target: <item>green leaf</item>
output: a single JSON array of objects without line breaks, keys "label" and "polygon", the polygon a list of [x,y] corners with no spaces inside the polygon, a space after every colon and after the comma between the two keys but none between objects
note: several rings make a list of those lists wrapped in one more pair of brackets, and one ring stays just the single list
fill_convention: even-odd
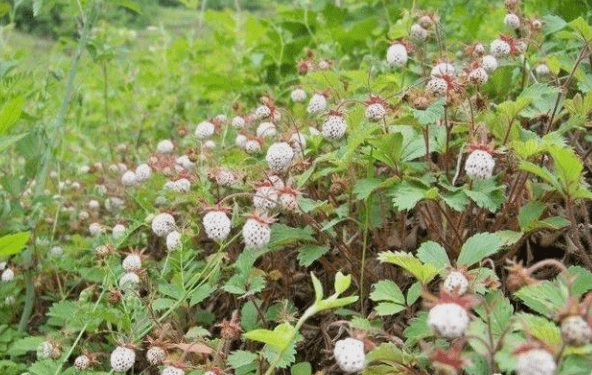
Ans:
[{"label": "green leaf", "polygon": [[405,304],[405,298],[399,287],[393,281],[389,280],[381,280],[373,285],[373,291],[370,295],[370,299],[376,302],[379,301],[388,301],[403,305]]},{"label": "green leaf", "polygon": [[21,251],[28,241],[30,233],[28,232],[21,232],[13,234],[7,235],[0,238],[0,256],[3,256],[15,254]]},{"label": "green leaf", "polygon": [[552,346],[557,346],[561,345],[561,334],[559,329],[554,322],[550,321],[544,317],[526,313],[519,313],[515,315],[516,323],[516,327],[527,332],[535,338],[543,342]]},{"label": "green leaf", "polygon": [[319,310],[333,309],[345,306],[354,303],[358,300],[358,296],[348,296],[350,297],[345,297],[334,299],[328,299],[320,301],[315,303],[317,309]]},{"label": "green leaf", "polygon": [[376,313],[380,316],[393,315],[398,313],[406,309],[406,307],[402,305],[390,302],[380,302],[375,308]]},{"label": "green leaf", "polygon": [[323,288],[321,283],[319,279],[311,272],[311,277],[315,294],[315,302],[318,302],[322,300],[323,296]]},{"label": "green leaf", "polygon": [[447,254],[445,250],[442,246],[437,243],[433,241],[428,241],[421,244],[417,254],[418,258],[424,263],[432,265],[439,269],[451,266],[450,261]]},{"label": "green leaf", "polygon": [[423,291],[423,289],[422,285],[419,281],[415,281],[407,291],[406,303],[409,306],[413,304],[418,300],[421,295]]},{"label": "green leaf", "polygon": [[467,240],[463,245],[456,264],[459,266],[469,267],[473,265],[486,257],[496,253],[502,246],[502,241],[496,234],[488,233],[478,233]]},{"label": "green leaf", "polygon": [[6,354],[8,355],[19,356],[24,354],[30,351],[36,351],[39,346],[45,341],[45,337],[30,336],[22,338],[14,342],[10,347],[10,348]]},{"label": "green leaf", "polygon": [[416,206],[418,202],[425,198],[428,190],[427,188],[418,184],[413,184],[409,181],[405,181],[400,184],[392,189],[391,190],[390,194],[393,198],[393,204],[395,208],[401,211],[406,210],[411,210]]},{"label": "green leaf", "polygon": [[268,344],[281,351],[287,348],[295,332],[295,328],[288,323],[284,323],[277,326],[273,331],[265,329],[258,329],[250,331],[245,333],[245,337],[251,340],[262,342]]},{"label": "green leaf", "polygon": [[310,363],[308,362],[300,362],[298,363],[293,365],[290,369],[290,374],[293,375],[311,375],[312,373],[312,367]]},{"label": "green leaf", "polygon": [[445,103],[444,99],[438,99],[425,110],[421,110],[411,109],[415,117],[421,125],[433,124],[444,116],[444,103]]},{"label": "green leaf", "polygon": [[430,264],[422,264],[420,260],[419,260],[409,253],[401,252],[396,252],[386,251],[388,252],[383,252],[378,255],[378,259],[382,262],[392,263],[403,268],[415,276],[420,282],[426,283],[432,280],[438,272],[437,268]]},{"label": "green leaf", "polygon": [[484,208],[492,212],[496,212],[501,206],[506,199],[503,190],[503,186],[497,186],[494,178],[485,180],[474,180],[472,190],[465,189],[464,193],[472,199],[478,207]]},{"label": "green leaf", "polygon": [[254,362],[258,359],[258,354],[247,351],[240,350],[232,351],[228,358],[228,362],[233,369],[237,369],[241,367],[249,365]]},{"label": "green leaf", "polygon": [[545,35],[548,35],[564,28],[568,24],[560,17],[552,14],[548,14],[542,18],[543,22],[543,31]]},{"label": "green leaf", "polygon": [[351,284],[351,275],[344,275],[340,271],[336,273],[334,284],[335,293],[339,295],[346,291],[350,286]]},{"label": "green leaf", "polygon": [[353,193],[356,194],[357,198],[361,200],[365,200],[371,195],[374,190],[380,186],[383,180],[376,178],[367,178],[365,179],[361,179],[357,181],[353,188]]},{"label": "green leaf", "polygon": [[305,245],[299,248],[297,257],[298,261],[301,266],[306,267],[310,266],[311,264],[329,251],[329,246],[325,245],[321,246],[320,245],[308,244],[310,245]]},{"label": "green leaf", "polygon": [[520,161],[519,168],[536,176],[541,178],[544,181],[552,185],[557,191],[562,192],[562,188],[557,178],[548,170],[533,163],[526,161]]},{"label": "green leaf", "polygon": [[21,134],[9,136],[0,136],[0,152],[3,152],[8,148],[22,139],[29,134],[27,133],[23,133]]},{"label": "green leaf", "polygon": [[5,134],[9,130],[11,126],[15,124],[21,116],[22,108],[24,104],[24,101],[22,97],[17,97],[6,102],[0,111],[0,135]]},{"label": "green leaf", "polygon": [[526,286],[515,292],[514,295],[530,308],[540,314],[547,316],[551,316],[559,307],[564,306],[567,301],[567,299],[563,292],[555,285],[549,281],[543,281],[533,285]]},{"label": "green leaf", "polygon": [[568,269],[570,275],[576,278],[573,282],[571,289],[573,294],[582,294],[587,292],[592,289],[592,272],[580,266],[570,266]]},{"label": "green leaf", "polygon": [[115,5],[117,5],[125,8],[139,15],[143,15],[144,13],[143,9],[142,8],[139,4],[133,1],[129,0],[109,0]]},{"label": "green leaf", "polygon": [[298,228],[290,227],[284,224],[280,223],[276,223],[271,226],[270,240],[268,247],[270,249],[275,249],[284,247],[295,243],[299,241],[312,241],[315,239],[312,237],[313,229],[309,226],[302,228]]},{"label": "green leaf", "polygon": [[411,364],[414,360],[414,356],[400,348],[393,343],[383,343],[366,355],[366,359],[368,363],[377,362],[382,362],[392,364],[403,364],[401,365]]},{"label": "green leaf", "polygon": [[520,228],[524,231],[527,226],[531,223],[536,220],[541,216],[544,211],[546,206],[541,202],[536,201],[532,202],[529,202],[520,209],[519,217],[518,217]]},{"label": "green leaf", "polygon": [[580,16],[576,19],[570,22],[569,25],[571,28],[578,32],[583,39],[584,40],[588,42],[592,39],[592,30],[588,24],[585,20],[585,19]]},{"label": "green leaf", "polygon": [[418,313],[415,319],[414,318],[404,331],[404,335],[406,338],[405,344],[410,347],[417,343],[424,338],[428,337],[432,335],[432,331],[427,322],[428,316],[428,312],[424,311]]}]

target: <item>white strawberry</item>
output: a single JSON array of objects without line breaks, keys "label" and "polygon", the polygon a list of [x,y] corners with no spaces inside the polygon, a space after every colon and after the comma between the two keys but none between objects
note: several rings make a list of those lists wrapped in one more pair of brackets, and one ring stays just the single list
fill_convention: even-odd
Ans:
[{"label": "white strawberry", "polygon": [[272,111],[267,105],[263,105],[259,107],[258,107],[255,112],[255,118],[260,119],[268,118],[271,115]]},{"label": "white strawberry", "polygon": [[545,350],[541,349],[533,349],[519,354],[516,366],[516,371],[518,375],[553,375],[557,367],[552,354]]},{"label": "white strawberry", "polygon": [[390,46],[387,50],[387,62],[392,66],[396,67],[400,67],[406,64],[408,59],[408,53],[406,48],[403,44],[397,43]]},{"label": "white strawberry", "polygon": [[465,170],[467,174],[470,178],[477,179],[486,179],[491,177],[495,166],[495,161],[489,152],[483,150],[477,149],[470,154],[467,159],[465,165]]},{"label": "white strawberry", "polygon": [[187,155],[182,155],[176,159],[175,163],[183,169],[187,170],[193,167],[195,165],[194,164],[189,158]]},{"label": "white strawberry", "polygon": [[151,224],[153,233],[159,237],[164,237],[174,230],[176,225],[173,216],[167,213],[160,213],[154,217]]},{"label": "white strawberry", "polygon": [[324,59],[318,63],[318,68],[321,70],[326,70],[331,68],[332,64],[332,62],[328,60]]},{"label": "white strawberry", "polygon": [[121,277],[119,281],[119,285],[120,289],[125,290],[131,290],[135,289],[139,286],[140,282],[140,278],[139,277],[136,273],[132,272],[127,272]]},{"label": "white strawberry", "polygon": [[475,45],[472,52],[473,53],[473,57],[479,57],[484,55],[485,53],[485,47],[480,43],[479,43]]},{"label": "white strawberry", "polygon": [[174,147],[173,143],[169,140],[163,140],[159,142],[157,146],[157,151],[160,153],[164,154],[168,154],[172,152]]},{"label": "white strawberry", "polygon": [[112,252],[111,251],[110,247],[106,245],[98,245],[94,250],[95,254],[100,257],[102,257],[107,255]]},{"label": "white strawberry", "polygon": [[467,278],[461,272],[457,271],[451,271],[447,276],[444,281],[442,285],[443,290],[447,292],[448,294],[460,296],[464,294],[468,289],[469,284]]},{"label": "white strawberry", "polygon": [[52,256],[59,256],[63,254],[63,248],[60,246],[55,246],[51,248],[50,252]]},{"label": "white strawberry", "polygon": [[42,358],[47,359],[56,359],[60,357],[62,353],[61,354],[61,350],[59,346],[49,341],[44,341],[41,345],[40,350],[40,354]]},{"label": "white strawberry", "polygon": [[319,114],[325,110],[327,106],[327,102],[326,98],[323,94],[317,93],[315,93],[311,98],[308,104],[307,111],[309,113],[313,115]]},{"label": "white strawberry", "polygon": [[419,24],[413,24],[411,27],[409,35],[410,35],[411,39],[412,39],[418,42],[422,42],[426,40],[428,32]]},{"label": "white strawberry", "polygon": [[240,147],[244,148],[247,141],[247,137],[246,136],[242,134],[238,134],[235,139],[235,144]]},{"label": "white strawberry", "polygon": [[246,152],[250,154],[259,153],[261,150],[261,144],[258,140],[254,139],[249,139],[251,140],[247,140],[244,144],[244,148]]},{"label": "white strawberry", "polygon": [[[100,223],[98,223],[94,222],[96,223],[91,223],[89,226],[89,231],[91,235],[92,236],[96,236],[101,234],[104,233],[105,229]],[[85,212],[87,211],[83,211],[80,213]],[[87,214],[88,216],[88,211]]]},{"label": "white strawberry", "polygon": [[430,309],[428,316],[428,324],[436,334],[442,337],[449,338],[457,338],[462,336],[470,321],[468,314],[465,308],[455,303],[439,303]]},{"label": "white strawberry", "polygon": [[133,272],[137,271],[141,269],[141,258],[139,254],[137,253],[131,253],[126,256],[123,261],[122,264],[123,269],[129,272]]},{"label": "white strawberry", "polygon": [[496,39],[491,43],[490,48],[490,52],[493,56],[497,58],[506,56],[510,53],[511,49],[511,46],[505,41],[501,39]]},{"label": "white strawberry", "polygon": [[226,115],[224,114],[218,114],[220,115],[216,115],[213,119],[213,122],[218,124],[221,125],[225,124],[226,123],[228,119]]},{"label": "white strawberry", "polygon": [[323,125],[322,130],[322,134],[326,139],[335,140],[342,138],[345,134],[347,128],[347,124],[343,115],[343,114],[338,111],[330,111],[329,115]]},{"label": "white strawberry", "polygon": [[581,346],[592,341],[592,329],[586,320],[582,316],[578,315],[571,315],[561,321],[561,332],[564,342],[569,345],[576,346]]},{"label": "white strawberry", "polygon": [[542,63],[543,64],[538,64],[535,68],[535,72],[539,77],[541,76],[545,76],[550,74],[550,70],[548,66],[546,64]]},{"label": "white strawberry", "polygon": [[342,371],[349,373],[362,371],[364,367],[365,358],[364,345],[362,341],[352,338],[345,338],[347,339],[340,340],[336,342],[334,350],[334,355],[336,362]]},{"label": "white strawberry", "polygon": [[136,184],[137,183],[136,174],[132,171],[126,171],[122,176],[121,181],[124,186],[132,186]]},{"label": "white strawberry", "polygon": [[183,370],[173,366],[167,366],[161,371],[161,375],[185,375],[185,373]]},{"label": "white strawberry", "polygon": [[110,360],[111,366],[114,371],[119,372],[126,372],[131,369],[134,364],[135,360],[135,354],[134,350],[125,347],[119,346],[111,353]]},{"label": "white strawberry", "polygon": [[197,139],[204,140],[211,137],[214,134],[215,130],[215,125],[208,121],[203,121],[197,125],[195,132],[195,135]]},{"label": "white strawberry", "polygon": [[482,65],[485,70],[489,72],[493,72],[497,69],[498,65],[497,59],[492,55],[485,55],[482,59]]},{"label": "white strawberry", "polygon": [[92,211],[98,210],[100,208],[100,204],[97,200],[93,199],[87,203],[88,208]]},{"label": "white strawberry", "polygon": [[118,240],[122,238],[125,234],[126,229],[124,225],[120,224],[118,224],[114,226],[112,230],[112,235],[115,240]]},{"label": "white strawberry", "polygon": [[433,78],[456,77],[457,72],[455,67],[451,64],[446,62],[442,62],[433,67],[430,74],[432,79]]},{"label": "white strawberry", "polygon": [[292,101],[297,102],[302,102],[306,99],[307,95],[305,91],[303,89],[297,88],[292,91],[290,95]]},{"label": "white strawberry", "polygon": [[181,246],[181,235],[180,233],[176,231],[171,231],[166,237],[166,245],[168,252],[173,251],[179,249]]},{"label": "white strawberry", "polygon": [[87,369],[90,365],[90,359],[85,355],[80,355],[75,359],[74,364],[74,365],[78,371],[82,371]]},{"label": "white strawberry", "polygon": [[448,84],[444,79],[440,78],[433,78],[427,83],[426,88],[427,90],[437,96],[441,96],[445,94],[447,92],[448,88]]},{"label": "white strawberry", "polygon": [[264,185],[257,188],[254,194],[253,199],[253,204],[254,208],[262,210],[273,209],[277,204],[278,197],[278,193],[276,189],[272,186],[268,186]]},{"label": "white strawberry", "polygon": [[426,15],[423,15],[418,21],[419,24],[425,29],[429,29],[434,25],[434,21],[430,16]]},{"label": "white strawberry", "polygon": [[285,187],[284,181],[278,176],[276,175],[270,175],[266,177],[266,181],[270,183],[275,189],[279,190]]},{"label": "white strawberry", "polygon": [[488,79],[488,75],[485,69],[480,67],[475,69],[474,69],[469,73],[468,77],[471,82],[477,86],[480,86],[486,83]]},{"label": "white strawberry", "polygon": [[191,187],[191,182],[186,178],[182,178],[177,180],[176,179],[173,189],[177,192],[183,193],[189,191]]},{"label": "white strawberry", "polygon": [[505,26],[510,29],[518,29],[520,26],[520,19],[517,15],[512,13],[507,13],[504,19]]},{"label": "white strawberry", "polygon": [[285,187],[279,191],[279,201],[282,207],[290,211],[294,212],[298,211],[299,207],[296,198],[299,193],[299,191],[295,189],[289,187]]},{"label": "white strawberry", "polygon": [[238,177],[235,173],[224,168],[221,168],[211,173],[211,179],[213,176],[213,179],[218,185],[223,186],[230,186],[236,182],[238,178]]},{"label": "white strawberry", "polygon": [[231,230],[231,221],[223,210],[215,210],[207,212],[204,216],[203,221],[203,225],[207,235],[211,239],[217,241],[224,241],[228,236]]},{"label": "white strawberry", "polygon": [[263,122],[256,128],[256,133],[258,137],[272,137],[274,136],[278,133],[274,124],[270,122]]},{"label": "white strawberry", "polygon": [[247,220],[242,229],[242,235],[246,247],[251,247],[258,248],[266,246],[269,242],[270,238],[270,225],[273,221],[273,219],[254,213]]},{"label": "white strawberry", "polygon": [[276,171],[280,171],[284,170],[288,168],[294,156],[294,152],[292,148],[288,143],[284,142],[278,142],[280,143],[275,143],[269,147],[266,157],[266,161],[268,162],[270,169]]},{"label": "white strawberry", "polygon": [[158,346],[153,346],[148,349],[148,350],[146,354],[146,358],[148,362],[152,365],[156,365],[162,363],[165,359],[166,357],[166,353],[164,349]]},{"label": "white strawberry", "polygon": [[376,122],[381,120],[385,117],[386,112],[383,101],[379,96],[372,95],[369,99],[365,102],[367,106],[365,112],[365,117],[370,121]]},{"label": "white strawberry", "polygon": [[536,31],[540,31],[542,28],[542,24],[541,20],[537,19],[533,19],[531,23],[532,28]]},{"label": "white strawberry", "polygon": [[231,125],[236,128],[239,129],[244,128],[246,124],[244,117],[240,116],[235,116],[232,120]]},{"label": "white strawberry", "polygon": [[147,164],[141,164],[136,168],[135,173],[137,182],[142,182],[150,178],[152,171],[151,167]]}]

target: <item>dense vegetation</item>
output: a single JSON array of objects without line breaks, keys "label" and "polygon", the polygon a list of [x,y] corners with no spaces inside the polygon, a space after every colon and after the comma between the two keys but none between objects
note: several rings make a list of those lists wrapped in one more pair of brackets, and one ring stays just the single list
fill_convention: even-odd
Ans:
[{"label": "dense vegetation", "polygon": [[0,373],[5,374],[277,374],[451,374],[588,375],[592,373],[592,251],[591,190],[592,34],[590,6],[584,1],[431,2],[417,0],[412,8],[386,1],[239,2],[235,1],[34,0],[1,2],[0,121],[0,274]]}]

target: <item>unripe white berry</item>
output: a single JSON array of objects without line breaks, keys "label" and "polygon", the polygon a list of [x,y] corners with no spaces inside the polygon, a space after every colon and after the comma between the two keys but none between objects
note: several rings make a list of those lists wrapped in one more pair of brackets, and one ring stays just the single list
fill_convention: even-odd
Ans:
[{"label": "unripe white berry", "polygon": [[554,375],[556,368],[556,364],[552,355],[544,349],[532,349],[519,355],[516,367],[516,371],[518,375]]},{"label": "unripe white berry", "polygon": [[470,320],[466,310],[461,306],[455,303],[440,303],[430,309],[428,317],[428,325],[440,336],[451,339],[461,337],[468,325]]},{"label": "unripe white berry", "polygon": [[164,154],[168,154],[172,152],[174,147],[173,143],[170,140],[166,139],[168,140],[163,140],[158,143],[157,147],[157,151],[160,153]]},{"label": "unripe white berry", "polygon": [[347,339],[340,340],[336,342],[334,350],[334,355],[336,362],[342,371],[349,373],[354,372],[362,371],[364,367],[365,355],[363,342],[359,340],[351,338],[345,338]]}]

